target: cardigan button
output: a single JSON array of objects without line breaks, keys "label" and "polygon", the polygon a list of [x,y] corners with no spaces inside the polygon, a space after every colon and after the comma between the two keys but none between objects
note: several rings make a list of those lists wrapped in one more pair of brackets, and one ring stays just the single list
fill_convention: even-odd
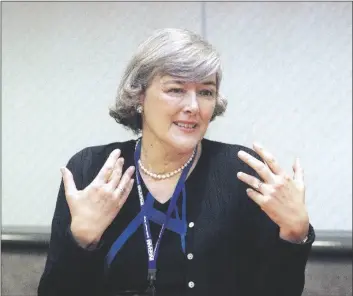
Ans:
[{"label": "cardigan button", "polygon": [[187,256],[188,260],[192,260],[194,256],[192,253],[189,253]]},{"label": "cardigan button", "polygon": [[189,288],[194,288],[195,284],[194,282],[190,281],[188,284]]},{"label": "cardigan button", "polygon": [[189,224],[189,228],[193,228],[195,224],[193,223],[195,222],[190,222]]}]

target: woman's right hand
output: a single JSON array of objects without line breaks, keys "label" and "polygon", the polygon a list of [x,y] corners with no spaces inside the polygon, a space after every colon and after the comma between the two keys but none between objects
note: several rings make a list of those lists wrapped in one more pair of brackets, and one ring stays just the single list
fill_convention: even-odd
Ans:
[{"label": "woman's right hand", "polygon": [[124,204],[133,186],[134,181],[132,178],[135,168],[131,165],[122,176],[122,171],[124,160],[120,155],[121,151],[117,149],[112,151],[106,162],[92,183],[82,190],[77,190],[72,173],[66,168],[61,168],[66,198],[71,214],[71,232],[80,245],[85,247],[91,244],[95,244],[99,242],[104,232],[114,219]]}]

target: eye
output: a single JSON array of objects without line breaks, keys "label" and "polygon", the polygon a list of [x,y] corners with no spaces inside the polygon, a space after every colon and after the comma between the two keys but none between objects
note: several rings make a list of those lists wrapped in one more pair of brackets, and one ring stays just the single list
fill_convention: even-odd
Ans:
[{"label": "eye", "polygon": [[214,92],[209,90],[201,90],[199,93],[203,96],[210,97],[214,97]]},{"label": "eye", "polygon": [[168,90],[168,93],[173,93],[180,94],[184,92],[184,89],[180,88],[172,88]]}]

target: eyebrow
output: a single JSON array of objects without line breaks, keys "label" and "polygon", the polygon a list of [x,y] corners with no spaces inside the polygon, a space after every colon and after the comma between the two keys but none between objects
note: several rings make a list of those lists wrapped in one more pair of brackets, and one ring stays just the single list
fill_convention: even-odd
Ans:
[{"label": "eyebrow", "polygon": [[[171,80],[161,83],[165,85],[168,84],[184,84],[188,83],[186,81],[176,80]],[[210,85],[216,87],[216,83],[213,81],[207,81],[203,82],[200,82],[201,84],[206,85]]]}]

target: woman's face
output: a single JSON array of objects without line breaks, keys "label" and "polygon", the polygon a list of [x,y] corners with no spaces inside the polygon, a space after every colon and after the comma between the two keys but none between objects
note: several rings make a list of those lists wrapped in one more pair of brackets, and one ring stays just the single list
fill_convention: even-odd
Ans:
[{"label": "woman's face", "polygon": [[143,101],[144,116],[143,117],[143,135],[154,136],[157,140],[162,142],[181,152],[187,152],[193,149],[204,136],[214,111],[216,100],[216,76],[215,74],[197,83],[191,82],[183,82],[171,76],[156,76],[147,89],[144,96]]}]

